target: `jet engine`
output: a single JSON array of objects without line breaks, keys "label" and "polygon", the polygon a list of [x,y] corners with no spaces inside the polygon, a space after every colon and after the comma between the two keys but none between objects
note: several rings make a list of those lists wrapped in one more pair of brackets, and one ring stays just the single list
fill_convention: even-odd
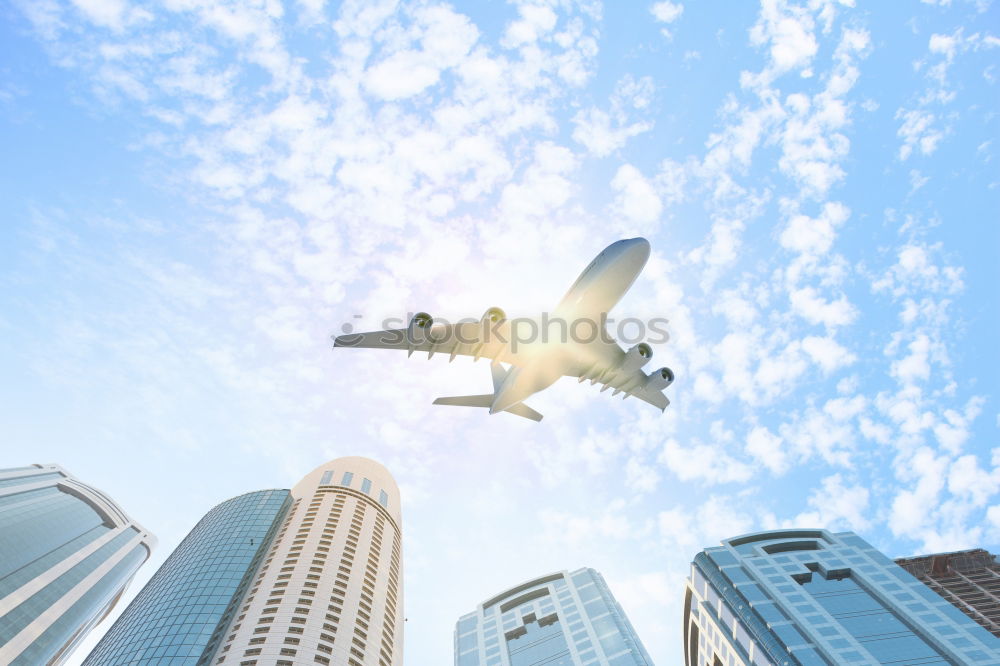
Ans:
[{"label": "jet engine", "polygon": [[431,328],[433,324],[433,320],[432,316],[424,312],[417,312],[411,319],[407,329],[407,339],[412,343],[419,343],[427,339]]},{"label": "jet engine", "polygon": [[663,367],[651,374],[647,380],[646,387],[649,389],[658,391],[666,388],[674,381],[674,374],[669,368]]},{"label": "jet engine", "polygon": [[504,310],[498,307],[490,307],[483,315],[480,322],[486,323],[495,324],[506,320],[506,314]]},{"label": "jet engine", "polygon": [[621,364],[620,370],[625,373],[628,374],[644,366],[652,357],[652,349],[647,343],[640,343],[628,349]]}]

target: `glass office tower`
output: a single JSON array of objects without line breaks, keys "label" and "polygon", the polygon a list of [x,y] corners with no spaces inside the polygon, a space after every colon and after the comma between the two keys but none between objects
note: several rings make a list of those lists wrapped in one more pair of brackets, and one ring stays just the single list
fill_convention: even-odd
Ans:
[{"label": "glass office tower", "polygon": [[1000,641],[852,532],[834,534],[824,530],[783,530],[751,534],[722,541],[722,547],[709,548],[695,556],[684,598],[684,656],[686,666],[786,666],[818,666],[888,664],[896,666],[1000,666]]},{"label": "glass office tower", "polygon": [[1000,565],[997,561],[997,556],[984,549],[970,550],[897,559],[896,563],[958,609],[1000,639]]},{"label": "glass office tower", "polygon": [[208,512],[173,552],[109,630],[84,662],[84,666],[116,666],[127,664],[138,666],[195,665],[209,663],[239,602],[291,503],[289,490],[263,490],[245,494],[223,502]]},{"label": "glass office tower", "polygon": [[25,666],[61,663],[88,631],[108,614],[139,567],[148,559],[156,538],[132,520],[107,495],[79,481],[58,465],[36,465],[0,470],[0,665]]},{"label": "glass office tower", "polygon": [[177,548],[84,662],[86,666],[195,666],[226,664],[270,666],[400,666],[403,628],[400,495],[395,482],[384,466],[365,458],[345,456],[314,469],[290,490],[263,490],[227,500],[208,513]]},{"label": "glass office tower", "polygon": [[624,613],[612,595],[601,575],[593,569],[586,568],[571,572],[564,571],[528,581],[503,592],[480,604],[476,611],[461,617],[456,626],[454,641],[455,666],[652,666],[652,662]]}]

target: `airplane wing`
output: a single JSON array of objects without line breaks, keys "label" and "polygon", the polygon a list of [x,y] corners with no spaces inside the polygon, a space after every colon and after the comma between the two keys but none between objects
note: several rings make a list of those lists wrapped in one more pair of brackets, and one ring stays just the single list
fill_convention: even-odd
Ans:
[{"label": "airplane wing", "polygon": [[651,388],[649,385],[651,374],[647,374],[640,368],[624,370],[626,353],[616,342],[598,339],[592,342],[582,345],[577,349],[575,362],[571,363],[566,375],[578,378],[579,383],[590,379],[592,384],[603,383],[602,392],[608,389],[613,389],[612,395],[624,394],[623,399],[634,396],[664,411],[670,402],[661,388]]},{"label": "airplane wing", "polygon": [[435,323],[424,329],[394,329],[341,335],[334,338],[334,347],[349,347],[404,350],[411,354],[416,351],[428,353],[428,359],[436,354],[447,355],[450,361],[460,355],[493,360],[518,365],[523,361],[520,354],[511,351],[509,328],[504,328],[503,323],[496,325],[488,325],[483,322],[465,321],[452,324]]}]

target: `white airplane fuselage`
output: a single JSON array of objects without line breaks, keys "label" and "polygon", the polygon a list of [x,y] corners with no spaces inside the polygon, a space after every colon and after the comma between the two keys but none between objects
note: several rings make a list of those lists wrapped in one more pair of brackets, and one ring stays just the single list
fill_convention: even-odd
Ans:
[{"label": "white airplane fuselage", "polygon": [[[566,323],[567,330],[579,335],[603,334],[605,316],[629,289],[645,265],[650,255],[650,245],[643,237],[616,241],[598,254],[577,279],[557,307],[549,321],[560,320]],[[574,341],[573,335],[568,335],[565,340],[534,344],[526,347],[524,353],[529,356],[536,352],[538,361],[512,367],[496,391],[490,410],[491,414],[506,410],[534,394],[550,386],[562,376],[563,361],[583,352],[585,345]]]}]

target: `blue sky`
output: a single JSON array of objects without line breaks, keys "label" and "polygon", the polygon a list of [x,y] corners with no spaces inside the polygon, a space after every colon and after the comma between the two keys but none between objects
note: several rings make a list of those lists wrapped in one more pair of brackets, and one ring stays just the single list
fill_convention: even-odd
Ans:
[{"label": "blue sky", "polygon": [[[159,550],[137,579],[133,593],[209,507],[242,491],[290,486],[314,466],[340,455],[369,455],[388,465],[403,488],[407,664],[450,664],[453,621],[498,590],[550,570],[592,566],[602,571],[658,664],[678,660],[681,587],[692,555],[726,536],[787,525],[854,529],[892,557],[1000,543],[1000,418],[998,162],[1000,15],[991,2],[787,3],[422,2],[164,2],[17,0],[0,8],[0,211],[1,414],[8,465],[54,461],[109,493],[161,539]],[[435,396],[482,392],[490,385],[487,366],[329,347],[345,320],[376,326],[381,319],[422,309],[446,318],[475,317],[494,304],[516,317],[551,308],[594,255],[613,240],[638,235],[650,238],[654,256],[612,316],[669,317],[671,341],[655,347],[653,365],[676,370],[666,414],[565,379],[531,401],[543,422],[430,406]]]}]

